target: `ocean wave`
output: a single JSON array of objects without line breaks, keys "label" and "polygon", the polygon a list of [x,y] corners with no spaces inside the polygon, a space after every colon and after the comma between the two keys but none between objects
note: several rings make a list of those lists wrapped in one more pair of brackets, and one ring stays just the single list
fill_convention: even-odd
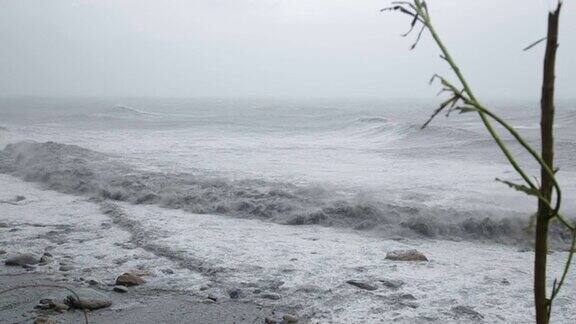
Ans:
[{"label": "ocean wave", "polygon": [[[394,122],[383,117],[363,117],[355,120],[345,129],[351,136],[355,136],[364,140],[369,140],[373,142],[386,141],[386,142],[395,141],[418,146],[422,145],[427,147],[437,145],[442,145],[448,143],[466,143],[476,141],[479,137],[479,133],[474,131],[465,129],[448,126],[431,125],[423,129],[421,124],[402,122]],[[340,132],[337,136],[341,136]]]},{"label": "ocean wave", "polygon": [[356,119],[357,124],[358,123],[366,123],[370,124],[379,123],[385,123],[389,121],[387,118],[383,117],[363,117]]},{"label": "ocean wave", "polygon": [[113,111],[125,114],[139,115],[148,116],[164,116],[165,114],[155,112],[151,112],[138,109],[123,105],[116,105],[118,106],[114,106]]},{"label": "ocean wave", "polygon": [[572,128],[575,123],[576,123],[576,110],[560,110],[558,111],[557,112],[556,121],[557,127],[568,127]]},{"label": "ocean wave", "polygon": [[[486,240],[510,243],[529,242],[532,235],[526,232],[527,218],[521,219],[517,216],[501,217],[487,213],[466,212],[454,209],[427,209],[397,205],[364,198],[354,197],[325,188],[301,186],[288,183],[269,182],[261,180],[250,180],[234,181],[186,173],[177,174],[141,171],[118,161],[113,157],[77,146],[54,143],[21,142],[8,145],[0,154],[0,173],[10,174],[26,181],[43,183],[48,189],[71,194],[82,195],[101,200],[125,201],[135,204],[152,204],[202,214],[219,214],[237,217],[256,218],[291,225],[315,224],[378,231],[391,235],[411,236],[415,237]],[[554,235],[560,243],[569,238],[558,229],[558,235]]]},{"label": "ocean wave", "polygon": [[119,114],[127,116],[148,116],[168,118],[187,118],[185,117],[191,118],[196,116],[192,114],[179,113],[157,112],[143,110],[124,105],[116,105],[112,110],[113,113]]}]

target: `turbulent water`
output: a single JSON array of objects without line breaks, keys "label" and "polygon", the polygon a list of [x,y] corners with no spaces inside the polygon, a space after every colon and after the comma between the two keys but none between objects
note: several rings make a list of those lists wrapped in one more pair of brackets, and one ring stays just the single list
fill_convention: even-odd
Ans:
[{"label": "turbulent water", "polygon": [[[534,212],[535,201],[494,181],[496,177],[513,181],[518,179],[473,113],[439,119],[423,131],[419,128],[434,107],[434,102],[402,101],[260,100],[201,100],[5,98],[0,101],[0,135],[4,149],[0,154],[0,172],[43,184],[50,189],[102,199],[126,201],[136,204],[152,204],[194,212],[263,219],[289,225],[318,224],[376,231],[389,236],[414,236],[467,239],[486,239],[505,242],[525,241],[529,235],[525,228],[530,214]],[[565,195],[564,212],[574,216],[576,204],[572,199],[576,191],[576,102],[561,102],[557,108],[557,164],[560,168],[559,176]],[[495,110],[506,118],[532,143],[538,144],[538,109],[534,102],[495,102]],[[513,145],[513,150],[521,161],[529,161],[528,156]],[[530,161],[525,166],[534,175],[539,174],[536,165]]]}]

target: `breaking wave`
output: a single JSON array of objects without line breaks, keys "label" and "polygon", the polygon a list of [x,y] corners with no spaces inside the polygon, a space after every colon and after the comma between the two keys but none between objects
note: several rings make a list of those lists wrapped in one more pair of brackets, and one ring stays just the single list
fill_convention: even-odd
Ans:
[{"label": "breaking wave", "polygon": [[[525,230],[527,222],[518,218],[522,215],[506,217],[447,209],[437,210],[402,206],[354,197],[323,188],[257,180],[246,180],[236,181],[206,177],[198,174],[182,173],[177,174],[141,171],[118,161],[113,157],[77,146],[54,143],[22,142],[8,145],[0,154],[0,172],[13,175],[27,181],[43,183],[48,189],[70,194],[83,195],[97,199],[122,201],[137,204],[151,204],[203,214],[219,214],[237,217],[256,218],[291,225],[315,224],[379,231],[388,235],[399,235],[403,237],[415,237],[487,240],[508,243],[527,243],[531,235]],[[555,230],[560,242],[568,239],[567,233]]]},{"label": "breaking wave", "polygon": [[335,136],[342,137],[342,131],[346,132],[351,136],[363,140],[367,140],[371,142],[383,142],[392,144],[396,142],[404,147],[407,145],[414,147],[418,147],[422,146],[426,147],[444,145],[458,145],[467,144],[478,140],[482,135],[474,131],[454,127],[431,125],[423,129],[421,124],[406,122],[398,122],[382,117],[363,117],[355,120],[351,123],[343,130],[341,129],[337,131]]}]

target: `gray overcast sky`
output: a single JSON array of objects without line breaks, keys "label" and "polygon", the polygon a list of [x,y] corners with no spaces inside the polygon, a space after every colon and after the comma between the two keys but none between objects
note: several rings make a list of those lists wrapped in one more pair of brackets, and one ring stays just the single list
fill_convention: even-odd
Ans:
[{"label": "gray overcast sky", "polygon": [[[171,96],[184,97],[207,96],[345,97],[410,97],[425,98],[435,95],[437,89],[428,86],[427,81],[434,72],[447,72],[427,34],[416,51],[408,51],[412,40],[398,37],[408,26],[407,17],[379,12],[389,1],[373,0],[35,0],[0,0],[0,95]],[[546,13],[553,0],[430,0],[429,5],[438,29],[473,85],[486,98],[538,98],[543,46],[524,53],[522,48],[545,34]],[[565,1],[562,19],[558,71],[558,96],[564,98],[576,98],[576,3]]]}]

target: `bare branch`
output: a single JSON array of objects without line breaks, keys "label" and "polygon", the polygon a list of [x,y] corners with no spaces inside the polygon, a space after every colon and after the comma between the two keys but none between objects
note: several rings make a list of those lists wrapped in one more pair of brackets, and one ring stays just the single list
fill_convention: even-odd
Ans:
[{"label": "bare branch", "polygon": [[547,40],[547,37],[544,37],[532,43],[523,49],[523,51],[527,51],[544,41]]},{"label": "bare branch", "polygon": [[420,30],[414,43],[412,44],[410,49],[413,50],[417,45],[420,40],[424,30],[426,29],[426,26],[424,25],[423,24]]}]

